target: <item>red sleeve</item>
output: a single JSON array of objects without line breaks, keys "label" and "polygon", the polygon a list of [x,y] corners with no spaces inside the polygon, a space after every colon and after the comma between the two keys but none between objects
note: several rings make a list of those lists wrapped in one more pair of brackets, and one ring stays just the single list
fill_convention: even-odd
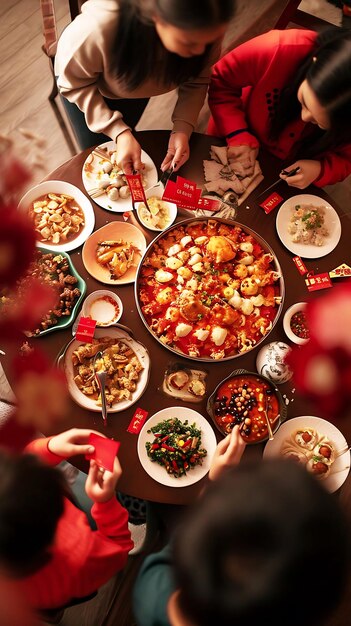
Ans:
[{"label": "red sleeve", "polygon": [[48,447],[48,443],[52,437],[44,438],[37,439],[29,443],[24,450],[25,453],[34,454],[39,457],[45,462],[49,465],[56,465],[62,462],[65,458],[57,455],[51,452]]},{"label": "red sleeve", "polygon": [[128,527],[128,513],[114,497],[106,503],[95,503],[92,508],[91,513],[97,524],[97,531],[90,531],[89,545],[85,545],[85,553],[81,562],[80,573],[76,578],[77,588],[73,592],[79,597],[86,595],[98,588],[125,566],[129,552],[134,545]]},{"label": "red sleeve", "polygon": [[320,159],[322,170],[319,178],[312,183],[318,187],[324,187],[325,185],[334,184],[344,180],[347,176],[351,174],[351,145],[336,148],[334,151],[324,153]]},{"label": "red sleeve", "polygon": [[250,40],[232,50],[221,59],[214,67],[209,90],[209,104],[218,135],[227,138],[227,143],[231,145],[238,144],[248,144],[254,147],[259,147],[259,142],[247,129],[247,125],[242,98],[242,89],[255,86],[260,80],[271,63],[273,54],[279,43],[277,31],[271,31]]}]

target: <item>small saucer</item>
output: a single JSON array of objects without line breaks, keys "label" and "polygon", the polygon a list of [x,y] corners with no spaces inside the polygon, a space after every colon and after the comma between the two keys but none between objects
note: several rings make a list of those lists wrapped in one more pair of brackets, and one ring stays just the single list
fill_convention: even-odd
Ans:
[{"label": "small saucer", "polygon": [[303,338],[294,333],[291,327],[291,320],[294,315],[299,312],[304,312],[307,305],[307,302],[299,302],[289,307],[285,313],[283,320],[283,327],[288,339],[294,343],[301,345],[307,344],[310,338]]},{"label": "small saucer", "polygon": [[82,313],[84,317],[90,317],[96,320],[98,327],[107,327],[116,324],[121,318],[123,311],[123,305],[119,296],[112,291],[108,290],[97,290],[90,294],[84,301],[82,309]]}]

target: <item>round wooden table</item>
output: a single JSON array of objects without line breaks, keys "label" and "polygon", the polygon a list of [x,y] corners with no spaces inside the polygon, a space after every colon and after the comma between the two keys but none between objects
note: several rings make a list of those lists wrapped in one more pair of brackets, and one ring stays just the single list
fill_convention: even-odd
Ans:
[{"label": "round wooden table", "polygon": [[[194,361],[173,354],[152,337],[141,320],[136,307],[133,284],[118,286],[116,291],[122,300],[124,309],[120,322],[131,329],[136,339],[146,346],[152,359],[149,382],[145,392],[135,405],[120,413],[109,413],[108,426],[104,429],[100,414],[89,412],[71,401],[69,413],[63,417],[57,432],[72,427],[95,428],[121,442],[119,454],[123,472],[119,485],[120,490],[133,496],[156,502],[183,505],[192,502],[202,488],[205,479],[193,485],[182,488],[166,487],[154,481],[143,469],[137,456],[137,436],[126,431],[137,407],[144,409],[151,415],[160,409],[181,404],[160,391],[165,371],[171,362],[180,361],[189,367],[194,367]],[[239,209],[236,220],[258,232],[272,247],[282,268],[286,291],[283,312],[293,303],[305,300],[309,295],[303,277],[299,273],[292,259],[294,255],[285,248],[278,237],[275,226],[277,209],[266,215],[254,198],[272,182],[277,179],[281,167],[277,159],[262,153],[259,158],[265,179]],[[256,373],[257,348],[230,361],[195,364],[208,372],[206,398],[198,404],[182,404],[198,411],[212,423],[206,411],[207,398],[219,382],[239,367]],[[342,238],[332,253],[319,259],[305,261],[307,268],[317,273],[329,271],[346,261],[351,237],[351,223],[349,217],[332,202],[342,220]],[[202,160],[208,158],[211,144],[222,145],[221,141],[215,138],[194,133],[191,140],[191,158],[181,169],[181,175],[194,181],[200,186],[204,185]],[[138,141],[159,168],[166,151],[169,133],[165,131],[147,131],[138,134]],[[47,178],[54,180],[65,180],[85,191],[82,182],[82,166],[90,150],[86,150],[63,164]],[[71,327],[34,340],[54,360],[63,348],[72,338]],[[289,399],[288,418],[300,415],[315,415],[315,409],[292,391],[292,384],[280,385],[281,393]],[[90,276],[82,263],[81,249],[71,252],[71,258],[77,270],[87,283],[87,293],[106,287]],[[95,230],[112,221],[122,221],[124,216],[103,209],[93,202],[96,219]],[[280,340],[288,343],[283,328],[282,315],[264,343]],[[276,189],[284,200],[301,192],[282,183]],[[246,447],[245,456],[262,456],[264,443]],[[130,221],[142,230],[148,243],[153,240],[153,233],[143,229],[132,214]],[[351,439],[351,424],[345,421],[339,426],[349,442]],[[331,202],[326,193],[311,187],[305,192],[313,193]],[[86,461],[77,458],[72,460],[82,469],[87,469]],[[8,356],[13,348],[9,345],[6,349]],[[319,297],[320,292],[315,292],[311,297]],[[6,371],[6,356],[3,363]],[[217,437],[221,437],[214,427]]]}]

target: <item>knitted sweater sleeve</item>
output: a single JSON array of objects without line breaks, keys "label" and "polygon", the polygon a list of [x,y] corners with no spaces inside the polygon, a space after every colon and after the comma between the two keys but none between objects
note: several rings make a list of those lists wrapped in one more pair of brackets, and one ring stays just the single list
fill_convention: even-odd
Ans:
[{"label": "knitted sweater sleeve", "polygon": [[201,109],[203,105],[207,94],[211,71],[213,63],[218,59],[220,52],[221,41],[217,41],[214,45],[210,55],[208,64],[203,70],[200,75],[181,84],[178,89],[178,98],[172,116],[173,128],[173,132],[181,131],[186,133],[189,137],[194,129]]},{"label": "knitted sweater sleeve", "polygon": [[92,6],[83,6],[84,10],[63,32],[59,40],[55,61],[55,73],[58,87],[62,95],[77,106],[84,113],[87,124],[91,131],[98,133],[104,133],[113,139],[130,127],[124,123],[121,111],[113,111],[109,108],[99,90],[98,85],[110,63],[110,51],[112,44],[119,12],[113,11],[94,14],[95,9],[93,3]]}]

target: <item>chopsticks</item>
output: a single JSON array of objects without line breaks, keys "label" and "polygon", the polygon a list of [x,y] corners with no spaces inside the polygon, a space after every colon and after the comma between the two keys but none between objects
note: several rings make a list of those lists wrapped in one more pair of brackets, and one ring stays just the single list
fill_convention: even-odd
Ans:
[{"label": "chopsticks", "polygon": [[269,397],[270,396],[266,395],[265,402],[264,415],[266,420],[269,437],[269,440],[273,440],[275,438],[274,437],[270,421],[268,416],[269,402]]},{"label": "chopsticks", "polygon": [[[278,178],[276,181],[255,197],[255,201],[263,195],[267,193],[273,188],[280,183],[284,179]],[[282,172],[287,178],[293,176],[300,171],[300,167],[298,166],[289,172],[283,168]]]}]

